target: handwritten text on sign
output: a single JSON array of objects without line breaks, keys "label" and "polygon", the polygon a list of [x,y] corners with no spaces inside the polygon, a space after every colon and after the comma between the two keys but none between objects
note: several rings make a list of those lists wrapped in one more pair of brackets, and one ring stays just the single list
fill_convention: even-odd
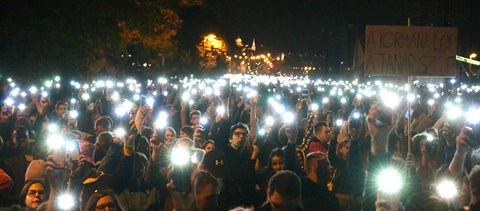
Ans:
[{"label": "handwritten text on sign", "polygon": [[366,29],[365,52],[366,75],[390,75],[397,76],[401,75],[406,76],[456,76],[456,64],[455,60],[457,45],[457,29],[449,27],[418,27],[396,26],[380,26],[368,25]]}]

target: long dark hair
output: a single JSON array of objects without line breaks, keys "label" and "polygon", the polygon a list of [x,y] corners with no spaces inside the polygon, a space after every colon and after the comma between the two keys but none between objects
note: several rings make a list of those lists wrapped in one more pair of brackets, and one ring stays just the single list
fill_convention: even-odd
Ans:
[{"label": "long dark hair", "polygon": [[30,180],[26,182],[26,183],[23,187],[20,194],[19,200],[19,204],[23,206],[26,206],[25,201],[29,188],[34,184],[38,183],[42,184],[46,195],[46,201],[48,200],[49,194],[49,186],[47,182],[39,180]]},{"label": "long dark hair", "polygon": [[96,205],[98,201],[99,200],[104,197],[109,196],[112,198],[117,210],[123,210],[122,206],[120,206],[119,200],[117,196],[113,191],[109,190],[99,190],[91,195],[84,209],[81,210],[96,210]]}]

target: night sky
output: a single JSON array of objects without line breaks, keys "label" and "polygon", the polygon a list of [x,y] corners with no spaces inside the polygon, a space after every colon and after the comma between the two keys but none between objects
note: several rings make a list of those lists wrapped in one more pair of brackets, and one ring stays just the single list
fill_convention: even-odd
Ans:
[{"label": "night sky", "polygon": [[275,51],[324,52],[331,48],[350,49],[357,38],[364,39],[365,24],[398,25],[407,25],[407,17],[411,17],[412,26],[452,26],[459,27],[459,46],[460,54],[478,50],[480,45],[476,35],[480,32],[479,16],[475,9],[480,7],[479,1],[427,0],[367,0],[299,0],[295,1],[281,0],[274,1],[258,0],[207,0],[203,8],[195,8],[187,10],[183,14],[184,22],[183,33],[180,38],[187,45],[192,45],[191,41],[199,40],[202,34],[213,32],[225,38],[232,46],[235,38],[239,36],[244,40],[244,44],[249,44],[254,37],[257,45],[263,44],[268,50]]}]

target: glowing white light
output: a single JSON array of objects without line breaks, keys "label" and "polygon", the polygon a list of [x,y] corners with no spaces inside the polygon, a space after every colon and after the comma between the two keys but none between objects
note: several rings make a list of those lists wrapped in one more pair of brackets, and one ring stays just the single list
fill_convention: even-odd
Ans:
[{"label": "glowing white light", "polygon": [[190,98],[190,94],[188,92],[184,92],[182,95],[182,101],[188,101]]},{"label": "glowing white light", "polygon": [[167,125],[168,114],[164,111],[160,112],[158,119],[155,122],[155,126],[158,128],[165,128]]},{"label": "glowing white light", "polygon": [[314,110],[314,112],[318,110],[319,109],[319,105],[315,103],[312,103],[311,106],[313,112]]},{"label": "glowing white light", "polygon": [[432,135],[428,134],[426,134],[426,140],[430,142],[433,141],[434,141],[434,137]]},{"label": "glowing white light", "polygon": [[265,128],[264,130],[263,128],[259,130],[258,133],[260,136],[264,136],[266,133]]},{"label": "glowing white light", "polygon": [[59,82],[61,78],[59,76],[55,76],[54,80],[57,82]]},{"label": "glowing white light", "polygon": [[189,105],[193,105],[194,103],[195,102],[191,99],[188,101]]},{"label": "glowing white light", "polygon": [[146,102],[147,105],[151,108],[153,108],[154,103],[154,99],[151,97],[147,97]]},{"label": "glowing white light", "polygon": [[103,81],[97,81],[95,84],[97,88],[101,88],[105,86],[105,82]]},{"label": "glowing white light", "polygon": [[399,173],[399,172],[394,169],[389,168],[384,170],[383,170],[380,174],[378,178],[378,186],[379,190],[389,194],[393,194],[396,193],[401,190],[403,183],[402,179]]},{"label": "glowing white light", "polygon": [[361,95],[363,94],[357,93],[356,98],[361,99],[362,99],[363,96]]},{"label": "glowing white light", "polygon": [[323,105],[324,104],[329,102],[329,99],[326,97],[325,96],[322,100]]},{"label": "glowing white light", "polygon": [[44,91],[42,91],[41,96],[46,97],[48,96],[48,92]]},{"label": "glowing white light", "polygon": [[19,94],[23,97],[26,97],[27,93],[26,95],[26,92],[23,92]]},{"label": "glowing white light", "polygon": [[52,134],[54,135],[50,135],[47,139],[47,144],[50,148],[54,149],[58,149],[62,147],[64,145],[64,141],[62,136],[59,134]]},{"label": "glowing white light", "polygon": [[45,84],[46,87],[49,88],[52,86],[53,82],[51,81],[46,81]]},{"label": "glowing white light", "polygon": [[415,100],[415,96],[413,94],[409,94],[407,95],[407,99],[409,102],[413,102]]},{"label": "glowing white light", "polygon": [[173,149],[172,152],[171,156],[172,164],[178,166],[182,166],[188,163],[190,158],[190,153],[188,149],[182,148],[177,147]]},{"label": "glowing white light", "polygon": [[451,84],[455,84],[456,82],[456,80],[455,79],[451,79],[450,82]]},{"label": "glowing white light", "polygon": [[21,103],[18,107],[19,110],[24,111],[26,107],[26,105],[22,103],[22,105]]},{"label": "glowing white light", "polygon": [[60,209],[65,210],[69,210],[73,208],[75,204],[75,201],[72,195],[68,194],[64,194],[60,196],[59,196],[57,200],[57,205]]},{"label": "glowing white light", "polygon": [[76,146],[74,141],[72,140],[68,140],[70,141],[66,141],[66,150],[71,152],[72,151],[77,148],[76,147]]},{"label": "glowing white light", "polygon": [[117,128],[114,132],[114,133],[116,136],[117,137],[123,137],[127,134],[126,133],[125,129],[121,128]]},{"label": "glowing white light", "polygon": [[9,97],[5,99],[4,103],[8,106],[10,107],[11,106],[14,104],[14,100],[11,98]]},{"label": "glowing white light", "polygon": [[78,116],[79,115],[77,111],[76,110],[72,110],[71,112],[70,110],[70,117],[76,119]]},{"label": "glowing white light", "polygon": [[71,100],[70,98],[70,103],[73,104],[74,104],[78,101],[74,98],[72,98]]},{"label": "glowing white light", "polygon": [[341,126],[343,125],[343,120],[342,119],[338,119],[337,121],[336,119],[336,125],[340,127]]},{"label": "glowing white light", "polygon": [[380,94],[383,100],[384,105],[388,106],[386,107],[394,108],[398,105],[400,101],[398,96],[397,94],[392,92],[383,91]]},{"label": "glowing white light", "polygon": [[428,103],[428,105],[432,106],[433,105],[435,101],[433,99],[429,99],[427,103]]},{"label": "glowing white light", "polygon": [[165,84],[169,81],[165,78],[159,78],[158,81],[159,84]]},{"label": "glowing white light", "polygon": [[86,101],[90,99],[90,95],[87,93],[83,93],[82,96],[81,96],[84,101]]},{"label": "glowing white light", "polygon": [[353,118],[356,119],[360,118],[361,114],[357,112],[354,112],[352,115]]},{"label": "glowing white light", "polygon": [[208,87],[206,87],[205,90],[205,94],[207,95],[211,95],[213,91],[212,88]]},{"label": "glowing white light", "polygon": [[341,104],[346,104],[347,101],[346,98],[341,98],[340,102],[341,100]]},{"label": "glowing white light", "polygon": [[462,115],[462,110],[458,107],[455,106],[455,107],[450,108],[447,112],[447,117],[451,119],[456,119]]},{"label": "glowing white light", "polygon": [[446,199],[450,199],[454,197],[458,194],[458,191],[456,186],[453,181],[444,180],[439,183],[436,188],[437,192],[441,197]]},{"label": "glowing white light", "polygon": [[217,114],[222,115],[225,113],[225,108],[223,106],[219,106],[218,108],[217,106],[216,112]]},{"label": "glowing white light", "polygon": [[274,125],[275,121],[275,119],[271,116],[267,116],[265,120],[265,124],[268,126],[270,126]]},{"label": "glowing white light", "polygon": [[465,116],[466,116],[468,122],[473,124],[477,124],[480,123],[480,109],[478,108],[476,109],[471,109],[467,112]]},{"label": "glowing white light", "polygon": [[294,121],[295,119],[295,115],[292,113],[288,112],[283,115],[283,119],[285,123],[290,123]]},{"label": "glowing white light", "polygon": [[33,86],[29,89],[30,93],[34,94],[38,91],[36,87]]},{"label": "glowing white light", "polygon": [[55,124],[49,124],[48,127],[48,131],[51,132],[55,132],[59,130],[59,127]]},{"label": "glowing white light", "polygon": [[200,124],[205,125],[208,123],[208,118],[206,117],[201,117],[200,120]]},{"label": "glowing white light", "polygon": [[218,82],[220,86],[225,86],[227,83],[227,81],[223,79],[220,79]]},{"label": "glowing white light", "polygon": [[138,101],[140,98],[141,97],[137,94],[136,93],[133,97],[134,102],[135,101]]}]

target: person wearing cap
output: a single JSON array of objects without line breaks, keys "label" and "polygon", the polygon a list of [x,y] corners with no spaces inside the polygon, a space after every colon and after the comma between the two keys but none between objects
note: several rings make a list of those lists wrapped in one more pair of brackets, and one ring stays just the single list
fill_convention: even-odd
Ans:
[{"label": "person wearing cap", "polygon": [[217,210],[228,210],[233,208],[239,206],[243,205],[243,196],[238,186],[228,175],[228,166],[225,159],[225,155],[222,151],[217,149],[213,149],[205,154],[203,162],[203,169],[207,171],[217,178],[220,184],[221,184]]},{"label": "person wearing cap", "polygon": [[22,126],[17,126],[13,131],[11,136],[12,140],[9,145],[6,145],[11,153],[6,159],[6,164],[12,167],[13,173],[12,178],[14,181],[14,192],[17,197],[20,193],[24,184],[25,178],[25,173],[29,164],[33,159],[31,155],[29,144],[29,134],[26,128]]}]

